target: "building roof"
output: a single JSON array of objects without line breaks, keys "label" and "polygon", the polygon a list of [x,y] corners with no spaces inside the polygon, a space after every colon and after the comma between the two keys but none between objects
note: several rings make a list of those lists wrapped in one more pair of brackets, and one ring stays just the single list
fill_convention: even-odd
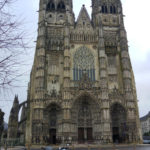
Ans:
[{"label": "building roof", "polygon": [[143,140],[150,140],[150,136],[143,136]]},{"label": "building roof", "polygon": [[150,119],[150,111],[148,114],[140,118],[140,121],[146,121],[149,117]]}]

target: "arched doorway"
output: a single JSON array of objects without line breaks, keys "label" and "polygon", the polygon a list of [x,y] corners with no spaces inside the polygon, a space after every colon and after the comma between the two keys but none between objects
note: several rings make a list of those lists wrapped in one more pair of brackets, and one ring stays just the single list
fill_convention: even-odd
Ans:
[{"label": "arched doorway", "polygon": [[48,140],[47,143],[51,144],[55,144],[59,141],[57,141],[57,136],[58,122],[61,118],[62,117],[61,114],[62,116],[61,108],[56,104],[52,104],[46,108],[45,113],[47,121],[48,131],[47,129],[48,133],[47,132],[48,136]]},{"label": "arched doorway", "polygon": [[87,99],[83,99],[81,102],[80,107],[79,105],[78,116],[78,141],[82,143],[83,142],[88,141],[92,141],[93,137],[92,128],[92,116],[90,108],[90,105],[88,101],[85,100]]},{"label": "arched doorway", "polygon": [[112,138],[114,143],[125,143],[128,135],[127,132],[127,114],[125,108],[121,105],[122,104],[116,103],[112,105],[111,108],[111,113],[112,129]]},{"label": "arched doorway", "polygon": [[76,138],[78,143],[83,143],[90,142],[90,143],[94,141],[97,134],[100,134],[98,130],[100,130],[100,128],[101,118],[99,105],[97,104],[95,100],[92,99],[89,95],[85,94],[85,95],[80,96],[75,102],[72,109],[72,116],[73,122],[75,122],[75,129]]}]

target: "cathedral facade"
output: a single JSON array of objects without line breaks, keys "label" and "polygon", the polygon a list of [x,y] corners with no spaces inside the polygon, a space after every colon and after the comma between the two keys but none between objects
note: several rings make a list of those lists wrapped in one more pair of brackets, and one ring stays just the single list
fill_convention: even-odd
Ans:
[{"label": "cathedral facade", "polygon": [[120,0],[92,0],[92,13],[90,18],[84,4],[76,21],[74,16],[73,9],[72,0],[40,0],[39,11],[38,34],[34,61],[31,73],[28,94],[27,107],[27,117],[25,130],[25,139],[27,144],[46,144],[69,143],[111,143],[115,142],[122,143],[131,143],[135,142],[140,143],[141,139],[139,116],[134,76],[128,50],[128,44],[126,32],[124,25],[122,6]]}]

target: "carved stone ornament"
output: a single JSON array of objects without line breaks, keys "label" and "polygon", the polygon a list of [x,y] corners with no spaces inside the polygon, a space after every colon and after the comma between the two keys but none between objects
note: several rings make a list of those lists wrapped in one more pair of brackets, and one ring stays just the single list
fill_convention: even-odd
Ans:
[{"label": "carved stone ornament", "polygon": [[48,99],[52,99],[50,98],[55,99],[53,98],[58,99],[62,96],[61,93],[62,92],[57,92],[56,89],[52,89],[49,94],[47,93],[45,94],[45,98]]},{"label": "carved stone ornament", "polygon": [[119,99],[123,99],[123,94],[116,88],[114,88],[110,93],[109,95],[110,99],[117,99],[115,98]]},{"label": "carved stone ornament", "polygon": [[79,85],[79,88],[80,90],[89,89],[87,90],[92,89],[92,84],[91,80],[88,76],[87,74],[83,74],[83,75],[78,85]]}]

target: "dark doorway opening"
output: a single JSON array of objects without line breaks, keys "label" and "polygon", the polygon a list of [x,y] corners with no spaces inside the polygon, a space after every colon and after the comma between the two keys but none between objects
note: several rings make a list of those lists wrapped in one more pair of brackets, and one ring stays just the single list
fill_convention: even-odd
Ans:
[{"label": "dark doorway opening", "polygon": [[127,123],[126,111],[124,107],[120,104],[118,103],[116,103],[111,106],[111,111],[112,127],[112,138],[114,143],[126,143],[127,132],[128,132],[126,123]]},{"label": "dark doorway opening", "polygon": [[90,143],[91,142],[93,138],[92,137],[92,128],[87,128],[87,139]]},{"label": "dark doorway opening", "polygon": [[83,143],[84,141],[84,128],[78,128],[78,139],[79,143]]},{"label": "dark doorway opening", "polygon": [[119,136],[119,128],[117,127],[113,127],[113,142],[115,143],[119,143],[120,142],[119,139],[120,139]]},{"label": "dark doorway opening", "polygon": [[87,141],[88,142],[92,142],[92,138],[93,140],[92,135],[92,128],[78,128],[78,141],[79,143],[83,143]]},{"label": "dark doorway opening", "polygon": [[49,143],[52,144],[56,144],[56,129],[50,129],[49,132],[50,138],[49,139]]}]

